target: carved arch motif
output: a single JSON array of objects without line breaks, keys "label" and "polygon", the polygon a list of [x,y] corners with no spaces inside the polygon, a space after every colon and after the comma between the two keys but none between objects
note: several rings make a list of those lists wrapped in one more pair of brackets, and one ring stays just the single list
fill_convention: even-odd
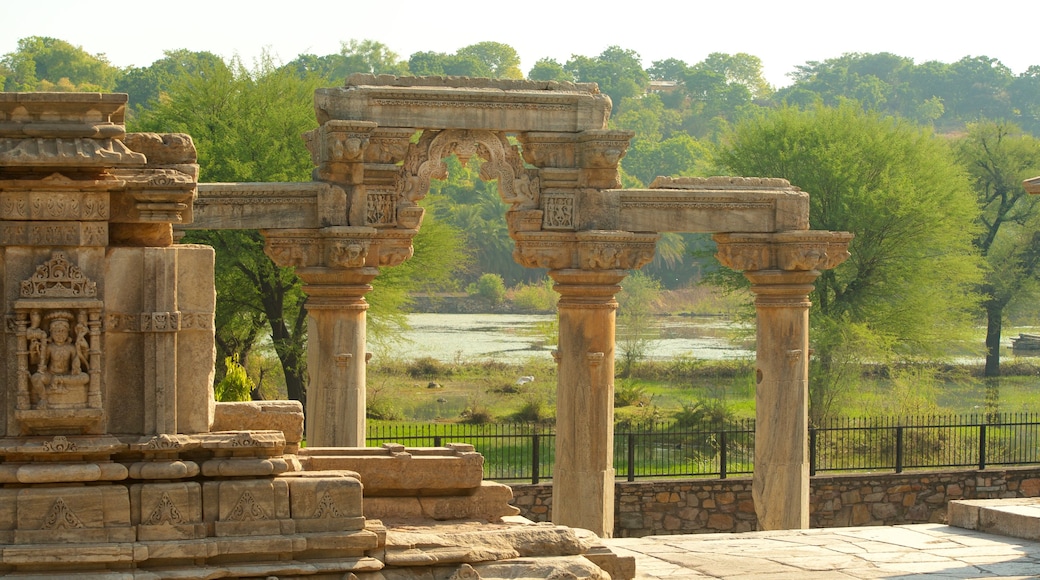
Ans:
[{"label": "carved arch motif", "polygon": [[501,200],[512,205],[514,209],[537,209],[539,199],[539,183],[536,171],[526,169],[517,147],[510,144],[504,134],[486,130],[453,130],[424,131],[417,144],[411,145],[404,161],[402,173],[398,177],[396,189],[399,207],[411,206],[426,196],[429,191],[431,179],[443,179],[447,177],[447,167],[443,160],[452,154],[457,155],[464,165],[473,155],[486,161],[481,167],[480,176],[484,181],[497,179]]}]

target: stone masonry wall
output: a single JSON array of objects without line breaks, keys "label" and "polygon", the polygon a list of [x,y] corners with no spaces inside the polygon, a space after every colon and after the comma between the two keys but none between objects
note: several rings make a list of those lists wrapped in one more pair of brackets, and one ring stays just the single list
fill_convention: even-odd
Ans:
[{"label": "stone masonry wall", "polygon": [[[983,499],[1040,496],[1040,467],[999,470],[972,470],[891,474],[851,474],[816,476],[812,478],[810,492],[810,528],[901,524],[946,521],[946,501],[954,499]],[[617,482],[615,489],[615,537],[695,533],[740,532],[756,530],[757,525],[749,478],[733,478],[722,480],[669,480],[638,482]],[[521,511],[521,515],[535,521],[551,520],[552,484],[513,484],[514,503]]]}]

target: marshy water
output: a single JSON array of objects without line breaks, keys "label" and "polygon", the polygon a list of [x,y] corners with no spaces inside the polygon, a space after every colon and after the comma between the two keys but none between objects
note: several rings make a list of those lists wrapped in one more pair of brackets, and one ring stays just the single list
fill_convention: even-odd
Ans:
[{"label": "marshy water", "polygon": [[[532,357],[549,357],[555,346],[550,329],[556,324],[556,315],[508,314],[461,314],[415,313],[407,315],[409,330],[405,332],[403,345],[394,349],[394,355],[408,360],[430,356],[441,361],[474,361],[493,359],[511,362],[521,362]],[[681,357],[715,360],[750,358],[754,357],[754,340],[749,331],[741,325],[719,317],[662,317],[658,322],[656,336],[649,341],[646,351],[649,358],[666,359]],[[619,333],[618,355],[623,347]]]}]

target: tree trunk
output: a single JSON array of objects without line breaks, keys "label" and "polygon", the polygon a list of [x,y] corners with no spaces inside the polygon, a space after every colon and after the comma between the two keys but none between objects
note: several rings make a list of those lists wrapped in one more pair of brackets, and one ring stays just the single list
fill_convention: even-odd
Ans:
[{"label": "tree trunk", "polygon": [[990,305],[986,307],[987,315],[987,329],[985,342],[986,346],[986,357],[984,377],[994,377],[999,376],[1000,356],[1000,348],[1002,325],[1002,306]]}]

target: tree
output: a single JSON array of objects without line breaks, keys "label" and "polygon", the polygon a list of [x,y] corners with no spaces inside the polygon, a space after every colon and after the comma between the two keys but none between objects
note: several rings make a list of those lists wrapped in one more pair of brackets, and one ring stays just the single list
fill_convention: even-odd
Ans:
[{"label": "tree", "polygon": [[83,48],[55,38],[34,36],[19,39],[16,52],[5,54],[0,61],[0,70],[6,70],[3,90],[8,91],[75,91],[112,92],[120,70],[109,63],[104,54],[88,54]]},{"label": "tree", "polygon": [[519,56],[514,48],[504,43],[490,41],[486,41],[460,48],[455,55],[459,57],[471,57],[476,59],[486,66],[492,78],[515,79],[522,79],[523,75],[520,69],[520,60]]},{"label": "tree", "polygon": [[617,300],[619,304],[618,313],[617,346],[621,353],[621,368],[617,375],[623,378],[629,377],[635,365],[646,358],[651,341],[656,337],[658,330],[652,311],[654,305],[660,298],[661,286],[657,280],[639,271],[633,271],[622,283],[622,291],[618,293]]},{"label": "tree", "polygon": [[849,248],[852,257],[836,269],[821,273],[812,295],[811,325],[814,344],[810,411],[815,421],[830,413],[851,363],[867,360],[882,362],[889,358],[941,357],[970,340],[973,310],[978,305],[974,289],[980,280],[980,261],[973,247],[978,211],[968,183],[944,141],[908,123],[866,112],[851,103],[835,108],[819,107],[804,111],[787,107],[762,113],[739,124],[722,143],[716,160],[724,170],[736,175],[782,177],[810,194],[810,222],[815,229],[850,231],[856,235]]},{"label": "tree", "polygon": [[384,44],[378,41],[353,39],[347,42],[341,42],[341,47],[338,53],[320,56],[309,54],[300,55],[285,66],[291,69],[301,76],[314,74],[333,84],[341,84],[349,75],[357,73],[406,75],[409,71],[406,62]]},{"label": "tree", "polygon": [[[314,90],[325,82],[314,74],[299,76],[291,67],[279,67],[266,55],[253,69],[245,68],[237,58],[224,66],[206,65],[200,74],[186,74],[174,80],[134,129],[187,132],[195,139],[203,181],[309,181],[313,165],[300,135],[317,124],[312,108]],[[263,239],[257,231],[191,232],[185,240],[207,243],[216,248],[215,276],[217,288],[216,336],[219,362],[236,353],[242,361],[261,335],[269,334],[284,372],[289,398],[303,400],[306,381],[306,298],[292,269],[278,268],[263,252]],[[457,251],[457,232],[428,218],[414,241],[415,255],[400,266],[383,271],[368,298],[373,329],[403,320],[398,314],[410,291],[443,281],[465,260]]]},{"label": "tree", "polygon": [[637,96],[645,93],[649,80],[649,75],[642,67],[640,56],[635,51],[623,49],[618,46],[610,46],[598,56],[593,58],[575,55],[564,65],[564,70],[572,74],[577,82],[597,82],[602,93],[609,95],[615,107],[619,106],[624,98]]},{"label": "tree", "polygon": [[[318,76],[299,77],[286,68],[279,69],[266,54],[251,71],[236,58],[229,63],[203,62],[197,74],[183,74],[173,80],[156,105],[143,116],[140,124],[143,129],[186,132],[194,138],[204,181],[302,181],[310,178],[312,163],[299,135],[317,124],[311,109],[313,91],[323,83]],[[257,325],[265,323],[284,373],[289,398],[303,400],[306,386],[305,351],[306,323],[305,298],[298,279],[291,270],[277,267],[263,252],[263,239],[257,231],[191,232],[185,240],[212,245],[216,250],[215,276],[218,286],[217,328],[218,362],[236,353],[242,361],[261,334]]]},{"label": "tree", "polygon": [[223,76],[227,74],[227,64],[218,56],[209,52],[195,52],[184,49],[164,51],[164,57],[145,67],[129,67],[116,83],[115,91],[128,93],[133,110],[139,113],[155,104],[163,93],[178,79],[188,76],[198,76],[212,74]]},{"label": "tree", "polygon": [[527,78],[531,80],[546,81],[574,82],[574,78],[572,74],[566,71],[562,65],[554,59],[546,58],[542,58],[536,62],[529,72]]},{"label": "tree", "polygon": [[973,243],[985,260],[988,268],[986,278],[980,288],[987,320],[985,377],[999,376],[1001,331],[1006,307],[1034,282],[1036,274],[1040,271],[1040,237],[1036,234],[1038,222],[1036,212],[1040,200],[1027,194],[1021,181],[1040,172],[1040,140],[1023,134],[1019,128],[1009,124],[990,121],[969,125],[967,135],[956,141],[957,158],[969,174],[981,211],[979,218],[980,228]]}]

